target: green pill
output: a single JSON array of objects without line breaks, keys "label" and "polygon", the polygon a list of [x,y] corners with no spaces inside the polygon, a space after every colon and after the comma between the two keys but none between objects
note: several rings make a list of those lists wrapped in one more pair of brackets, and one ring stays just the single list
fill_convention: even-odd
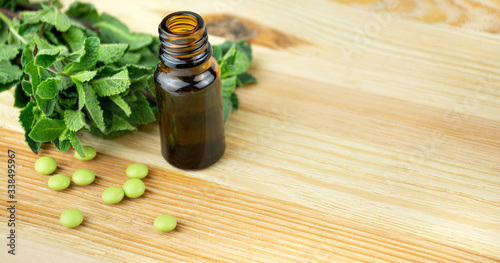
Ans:
[{"label": "green pill", "polygon": [[173,216],[165,214],[159,216],[155,219],[154,224],[155,228],[163,232],[168,232],[172,230],[176,227],[177,223],[175,218]]},{"label": "green pill", "polygon": [[126,170],[126,173],[129,178],[133,178],[142,179],[148,174],[148,168],[146,165],[139,163],[135,163],[130,165],[129,165]]},{"label": "green pill", "polygon": [[61,174],[55,174],[49,178],[48,183],[49,188],[50,188],[54,190],[63,190],[67,188],[70,184],[71,180],[70,179],[67,175]]},{"label": "green pill", "polygon": [[60,219],[60,223],[64,226],[70,228],[74,228],[78,226],[82,223],[83,219],[83,215],[81,211],[77,209],[67,209],[61,214]]},{"label": "green pill", "polygon": [[135,198],[139,197],[144,193],[145,189],[145,185],[141,180],[136,178],[133,178],[126,181],[123,186],[123,190],[126,196],[130,198]]},{"label": "green pill", "polygon": [[105,203],[110,204],[114,204],[118,203],[122,200],[124,196],[124,192],[123,189],[117,186],[113,186],[106,189],[102,194],[102,199]]},{"label": "green pill", "polygon": [[35,171],[41,174],[47,175],[52,173],[56,170],[57,166],[56,160],[54,158],[47,156],[46,156],[39,158],[35,163]]},{"label": "green pill", "polygon": [[86,161],[92,160],[96,155],[96,149],[91,146],[83,146],[83,151],[85,155],[85,157],[82,157],[76,150],[74,154],[74,155],[77,159],[81,160]]},{"label": "green pill", "polygon": [[95,177],[95,173],[88,169],[79,169],[73,173],[72,178],[73,182],[78,185],[87,185],[91,184],[94,181]]}]

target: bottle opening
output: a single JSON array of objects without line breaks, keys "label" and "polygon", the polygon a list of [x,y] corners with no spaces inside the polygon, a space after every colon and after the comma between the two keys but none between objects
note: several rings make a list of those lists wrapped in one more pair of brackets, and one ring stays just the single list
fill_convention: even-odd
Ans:
[{"label": "bottle opening", "polygon": [[159,57],[163,64],[172,68],[188,68],[200,65],[209,60],[212,54],[212,48],[208,41],[208,37],[205,24],[202,17],[195,13],[187,11],[180,11],[168,15],[163,19],[159,26],[159,37],[161,42],[159,48]]},{"label": "bottle opening", "polygon": [[195,32],[199,29],[199,19],[193,13],[189,12],[180,12],[174,15],[167,19],[166,24],[167,31],[172,34],[179,35],[187,35],[191,34]]}]

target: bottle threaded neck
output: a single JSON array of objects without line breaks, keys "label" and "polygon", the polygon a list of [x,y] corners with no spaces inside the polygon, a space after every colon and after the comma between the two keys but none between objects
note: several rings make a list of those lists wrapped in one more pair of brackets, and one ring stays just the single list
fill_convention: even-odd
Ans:
[{"label": "bottle threaded neck", "polygon": [[190,68],[198,66],[204,63],[210,59],[212,54],[212,49],[208,39],[206,27],[202,17],[193,12],[185,11],[179,11],[168,15],[161,22],[158,29],[161,43],[159,47],[159,58],[164,65],[171,68]]}]

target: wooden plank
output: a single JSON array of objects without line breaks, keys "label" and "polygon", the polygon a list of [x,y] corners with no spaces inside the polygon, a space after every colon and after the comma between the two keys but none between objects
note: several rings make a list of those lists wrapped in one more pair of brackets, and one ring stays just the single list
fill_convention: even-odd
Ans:
[{"label": "wooden plank", "polygon": [[[105,205],[100,198],[102,191],[108,187],[123,184],[127,178],[124,172],[127,166],[134,161],[100,153],[92,162],[78,161],[71,156],[72,152],[64,154],[53,147],[44,147],[39,154],[52,156],[58,161],[58,168],[55,173],[72,174],[76,169],[91,168],[96,174],[96,180],[89,186],[72,185],[64,191],[54,191],[45,186],[49,176],[37,174],[32,166],[39,156],[31,153],[28,147],[21,143],[22,134],[0,128],[0,147],[4,153],[6,149],[16,149],[17,206],[19,259],[29,263],[33,255],[29,249],[41,251],[42,256],[53,254],[52,250],[63,250],[63,256],[86,261],[86,257],[93,261],[162,262],[325,262],[352,260],[370,262],[410,262],[431,260],[437,262],[487,262],[493,260],[471,249],[457,249],[417,235],[372,226],[361,220],[351,220],[340,214],[331,214],[265,196],[234,190],[227,187],[187,176],[183,172],[169,171],[157,166],[149,165],[150,173],[144,180],[148,190],[141,198],[127,199],[116,205]],[[59,214],[67,208],[78,208],[83,212],[85,218],[82,225],[74,229],[67,229],[59,224]],[[173,214],[179,221],[175,231],[168,233],[157,232],[153,226],[154,217],[163,213]],[[0,163],[6,163],[7,156],[2,152]],[[0,188],[6,189],[6,180],[2,180]],[[5,233],[7,224],[1,224],[0,229]],[[1,202],[6,204],[6,195],[1,195]],[[42,244],[35,249],[32,244]],[[7,259],[4,252],[2,258]]]},{"label": "wooden plank", "polygon": [[[121,232],[125,228],[106,225],[96,229],[85,226],[81,236],[72,241],[70,235],[63,237],[68,243],[54,241],[50,234],[57,228],[57,202],[67,202],[45,192],[45,200],[55,200],[47,207],[28,198],[29,212],[39,209],[44,216],[34,216],[25,211],[27,231],[23,231],[28,244],[49,243],[60,249],[70,249],[76,258],[90,256],[102,260],[116,261],[131,257],[137,261],[160,260],[167,256],[178,261],[188,260],[188,251],[200,249],[198,261],[229,260],[240,256],[241,260],[284,261],[294,258],[298,261],[387,261],[480,262],[500,260],[500,154],[500,69],[500,36],[493,34],[450,26],[452,20],[445,9],[447,20],[441,23],[428,24],[416,21],[388,1],[338,4],[334,1],[258,1],[220,0],[215,2],[143,1],[122,0],[118,6],[115,1],[93,1],[100,10],[116,15],[135,31],[155,34],[158,21],[170,12],[185,9],[216,17],[223,13],[247,23],[250,28],[259,32],[254,43],[255,60],[251,70],[259,79],[259,84],[237,89],[242,109],[233,113],[226,127],[228,148],[222,160],[210,169],[193,172],[182,172],[167,164],[159,153],[159,138],[156,124],[146,125],[137,132],[108,141],[80,134],[85,143],[94,145],[112,164],[124,168],[126,162],[139,161],[155,167],[157,176],[167,173],[178,176],[176,196],[157,188],[143,204],[150,206],[160,201],[192,225],[188,237],[176,232],[180,244],[188,244],[177,252],[150,252],[157,247],[152,239],[137,242],[137,246],[153,254],[152,259],[134,247],[132,237],[143,235],[137,229],[127,237]],[[291,219],[279,218],[258,229],[259,237],[251,233],[255,220],[238,233],[237,224],[254,212],[244,210],[252,203],[271,204],[267,213],[281,207]],[[17,110],[12,107],[12,94],[4,93],[0,95],[0,126],[7,131],[22,131],[17,122]],[[288,229],[282,224],[300,224],[297,220],[319,214],[308,222],[321,228],[307,228],[311,235],[297,231],[295,240],[286,233],[283,242],[270,237]],[[442,7],[458,3],[425,2],[421,0],[412,14],[417,14],[431,5]],[[476,13],[473,3],[464,1],[466,9],[460,11],[475,21],[484,17]],[[103,208],[85,199],[75,199],[101,220],[103,215],[89,210]],[[123,223],[126,211],[139,212],[139,207],[127,202],[121,216],[111,217]],[[31,191],[48,191],[33,177],[27,187]],[[195,217],[212,215],[217,212],[224,213],[217,221],[205,222]],[[123,249],[116,248],[109,250],[118,239],[105,240],[113,235],[125,239]],[[151,225],[145,218],[129,224],[145,229]],[[190,181],[203,194],[197,197],[188,188]],[[226,190],[206,196],[202,189],[220,189]],[[6,136],[0,139],[3,145],[21,147],[21,142],[5,143]],[[217,200],[215,206],[202,210],[209,200]],[[87,238],[105,246],[99,248],[92,247]],[[483,0],[480,5],[496,7],[496,3]],[[81,243],[79,255],[69,246]],[[222,251],[207,242],[224,244]],[[240,197],[244,203],[225,202]],[[170,197],[182,205],[165,202]],[[251,252],[252,244],[257,247],[257,255]],[[101,168],[104,174],[112,174],[107,168]],[[72,159],[68,157],[65,161],[70,168]],[[302,255],[300,248],[311,253]],[[48,255],[43,247],[39,253]],[[124,256],[116,254],[127,249]],[[212,41],[222,41],[212,36]],[[49,148],[48,153],[57,154]]]}]

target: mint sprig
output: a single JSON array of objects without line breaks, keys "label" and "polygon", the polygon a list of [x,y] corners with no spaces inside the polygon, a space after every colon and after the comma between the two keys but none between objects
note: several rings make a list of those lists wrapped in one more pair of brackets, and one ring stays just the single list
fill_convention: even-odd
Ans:
[{"label": "mint sprig", "polygon": [[[18,119],[25,132],[25,140],[34,153],[38,153],[42,143],[51,142],[63,153],[72,146],[80,155],[84,157],[83,148],[76,134],[83,129],[101,138],[110,139],[127,132],[137,130],[138,126],[155,121],[156,103],[154,96],[154,69],[159,60],[156,53],[159,43],[158,38],[147,34],[130,32],[127,26],[116,18],[106,14],[99,14],[93,5],[77,2],[71,5],[66,12],[62,12],[59,1],[39,3],[31,5],[25,0],[0,1],[0,92],[14,87],[15,106],[22,108]],[[249,43],[242,42],[227,42],[213,46],[213,54],[221,68],[224,117],[226,122],[232,110],[238,109],[238,99],[234,90],[244,84],[256,82],[255,78],[246,72],[252,60],[252,51]]]}]

